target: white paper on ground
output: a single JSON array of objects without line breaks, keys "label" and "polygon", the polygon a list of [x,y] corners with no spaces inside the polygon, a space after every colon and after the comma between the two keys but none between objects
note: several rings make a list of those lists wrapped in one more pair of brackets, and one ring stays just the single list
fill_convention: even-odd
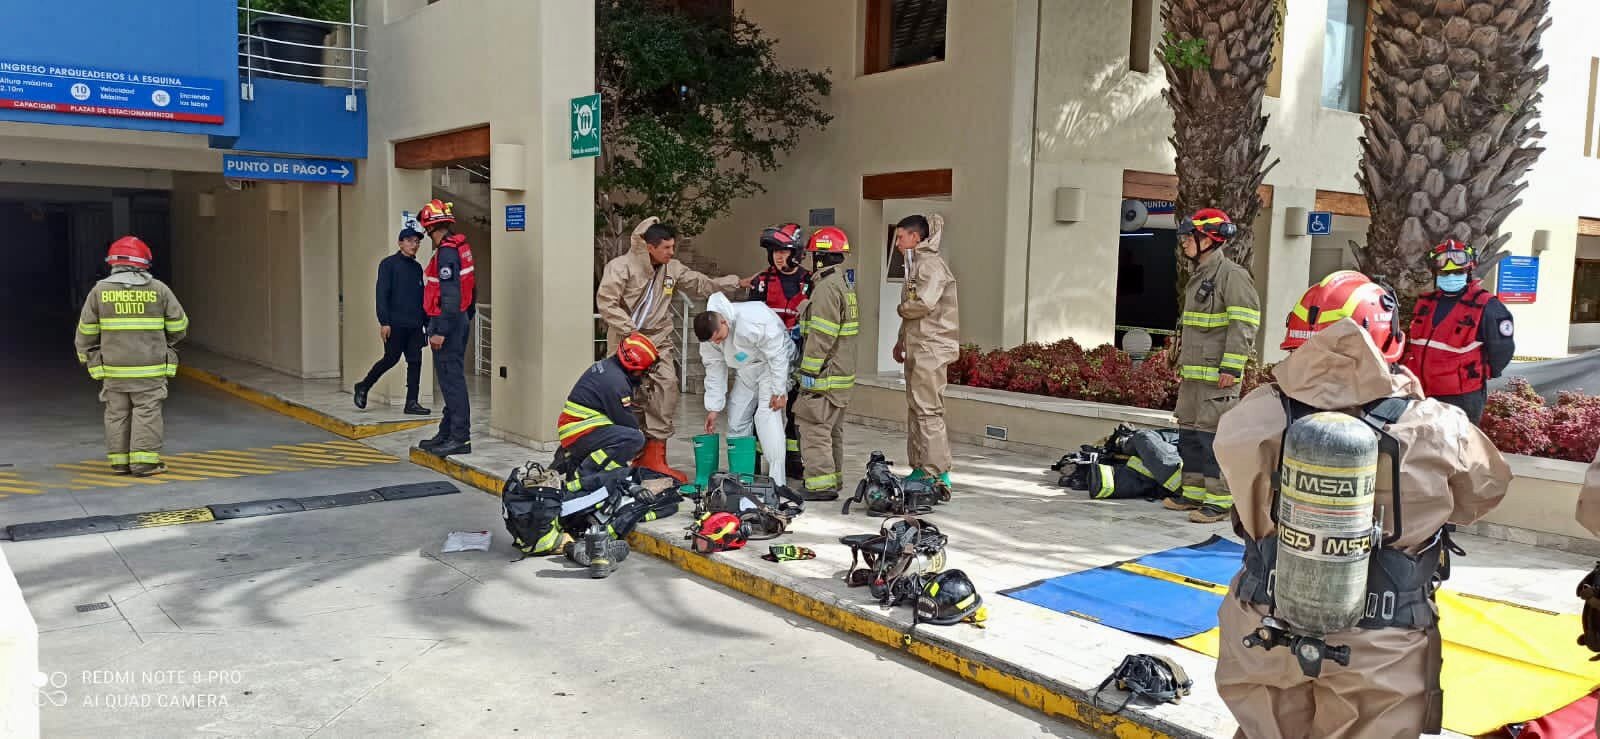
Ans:
[{"label": "white paper on ground", "polygon": [[489,551],[492,534],[488,531],[460,532],[450,532],[440,553],[447,553],[467,551]]}]

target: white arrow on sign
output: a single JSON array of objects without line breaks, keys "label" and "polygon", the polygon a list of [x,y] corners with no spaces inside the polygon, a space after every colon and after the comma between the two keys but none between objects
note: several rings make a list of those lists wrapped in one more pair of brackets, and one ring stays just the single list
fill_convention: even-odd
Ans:
[{"label": "white arrow on sign", "polygon": [[349,176],[350,172],[347,166],[341,164],[339,168],[331,171],[337,173],[341,178]]}]

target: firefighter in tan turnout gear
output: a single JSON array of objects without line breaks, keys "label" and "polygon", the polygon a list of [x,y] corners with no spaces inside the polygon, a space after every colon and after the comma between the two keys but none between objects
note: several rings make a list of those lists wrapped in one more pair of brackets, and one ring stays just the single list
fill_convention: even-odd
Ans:
[{"label": "firefighter in tan turnout gear", "polygon": [[800,431],[802,458],[805,471],[803,497],[808,500],[835,500],[842,486],[844,417],[855,380],[855,339],[859,332],[859,310],[852,274],[841,265],[850,250],[846,234],[833,226],[818,229],[811,237],[806,249],[814,255],[814,267],[811,297],[802,310],[800,325],[804,337],[799,370],[801,392],[794,412]]},{"label": "firefighter in tan turnout gear", "polygon": [[185,336],[189,319],[169,287],[149,274],[152,261],[151,249],[135,236],[125,236],[111,244],[106,261],[111,267],[110,275],[95,285],[84,304],[75,335],[76,356],[93,378],[102,381],[100,399],[105,405],[104,417],[108,460],[114,472],[144,477],[166,472],[160,456],[163,445],[162,401],[167,397],[168,379],[176,374],[178,362],[174,346]]},{"label": "firefighter in tan turnout gear", "polygon": [[1181,496],[1166,499],[1167,509],[1191,511],[1190,520],[1197,523],[1214,523],[1226,519],[1234,503],[1226,481],[1220,474],[1212,447],[1219,418],[1237,403],[1241,389],[1239,384],[1252,351],[1260,321],[1259,298],[1249,271],[1225,257],[1222,246],[1238,232],[1228,215],[1219,209],[1205,208],[1178,222],[1180,244],[1192,270],[1186,289],[1178,354],[1180,382],[1176,413],[1180,431],[1179,450],[1183,465]]},{"label": "firefighter in tan turnout gear", "polygon": [[1458,408],[1424,397],[1418,378],[1397,365],[1407,341],[1395,325],[1396,298],[1358,272],[1337,272],[1310,288],[1292,313],[1283,347],[1293,353],[1273,369],[1277,384],[1257,389],[1222,419],[1215,441],[1217,460],[1236,490],[1235,530],[1247,544],[1244,563],[1219,611],[1218,692],[1241,726],[1239,735],[1250,739],[1412,737],[1439,732],[1441,641],[1433,594],[1455,551],[1447,526],[1471,524],[1494,509],[1506,492],[1511,470],[1489,439]]},{"label": "firefighter in tan turnout gear", "polygon": [[947,384],[947,367],[959,358],[959,316],[956,278],[941,252],[943,218],[936,214],[930,220],[915,214],[899,221],[895,231],[895,246],[905,254],[906,277],[897,311],[902,320],[898,342],[894,348],[894,360],[904,363],[908,405],[908,461],[913,470],[906,480],[934,477],[949,490],[952,459],[944,413],[943,393]]},{"label": "firefighter in tan turnout gear", "polygon": [[675,344],[672,340],[674,304],[682,290],[697,298],[750,285],[750,280],[733,275],[714,279],[689,268],[676,259],[676,232],[653,216],[642,221],[632,233],[630,250],[606,264],[597,292],[596,307],[607,326],[608,349],[613,354],[624,339],[636,332],[650,340],[660,353],[644,378],[634,405],[641,408],[646,444],[635,464],[685,483],[687,477],[667,464],[665,442],[672,436],[679,399],[678,377],[674,363]]}]

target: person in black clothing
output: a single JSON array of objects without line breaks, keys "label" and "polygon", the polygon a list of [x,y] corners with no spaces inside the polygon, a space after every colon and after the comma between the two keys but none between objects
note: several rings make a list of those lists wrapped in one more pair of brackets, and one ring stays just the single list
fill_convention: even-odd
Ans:
[{"label": "person in black clothing", "polygon": [[404,356],[407,365],[405,414],[428,415],[432,411],[418,403],[421,367],[421,349],[426,341],[423,329],[427,317],[423,309],[423,270],[416,257],[423,234],[407,226],[398,235],[398,251],[382,260],[379,266],[376,293],[377,316],[385,346],[384,356],[374,364],[365,378],[354,386],[354,402],[357,408],[366,408],[369,389]]},{"label": "person in black clothing", "polygon": [[[801,307],[810,297],[812,274],[802,266],[801,259],[806,240],[800,226],[793,222],[763,229],[759,244],[768,252],[769,268],[753,278],[747,301],[766,303],[785,323],[798,350],[801,328],[798,324]],[[786,449],[785,474],[792,479],[804,479],[798,428],[794,412],[799,391],[798,383],[789,388],[785,427]],[[792,358],[791,366],[798,366],[798,352]]]}]

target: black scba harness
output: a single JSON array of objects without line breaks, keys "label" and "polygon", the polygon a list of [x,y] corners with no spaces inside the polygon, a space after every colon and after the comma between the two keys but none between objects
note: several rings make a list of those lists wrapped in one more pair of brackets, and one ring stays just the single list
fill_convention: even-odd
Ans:
[{"label": "black scba harness", "polygon": [[[1583,635],[1578,639],[1579,644],[1595,652],[1600,653],[1600,562],[1597,562],[1595,569],[1583,578],[1577,589],[1577,596],[1585,601],[1582,615]],[[1590,661],[1600,661],[1599,653]]]},{"label": "black scba harness", "polygon": [[[1417,556],[1393,546],[1403,525],[1400,482],[1401,443],[1386,429],[1400,419],[1412,402],[1410,398],[1392,397],[1376,400],[1363,407],[1359,418],[1377,433],[1379,453],[1389,455],[1393,486],[1392,493],[1394,533],[1380,536],[1368,561],[1364,616],[1355,626],[1362,629],[1397,628],[1431,630],[1438,621],[1430,603],[1436,590],[1449,575],[1449,556],[1466,554],[1449,538],[1454,526],[1446,525]],[[1276,617],[1274,589],[1279,538],[1275,533],[1255,542],[1246,537],[1244,573],[1234,595],[1247,603],[1273,608],[1258,630],[1244,637],[1244,645],[1270,650],[1279,646],[1289,647],[1307,677],[1319,677],[1324,658],[1348,667],[1350,647],[1327,645],[1322,637],[1296,633],[1294,628]],[[1278,475],[1272,480],[1271,520],[1278,525],[1284,452],[1289,428],[1299,418],[1321,411],[1280,393],[1287,420],[1278,455]]]},{"label": "black scba harness", "polygon": [[1119,714],[1132,702],[1137,699],[1147,700],[1157,704],[1179,702],[1191,692],[1193,682],[1181,666],[1166,657],[1146,654],[1127,655],[1115,670],[1099,684],[1092,696],[1092,702],[1099,708],[1099,694],[1112,684],[1129,694],[1112,713]]},{"label": "black scba harness", "polygon": [[918,515],[930,512],[936,504],[950,501],[950,490],[935,478],[931,477],[915,480],[905,480],[892,473],[891,464],[881,451],[874,451],[867,464],[866,474],[858,484],[855,494],[843,502],[842,513],[848,515],[853,504],[864,503],[870,515],[883,516],[895,515],[899,516]]},{"label": "black scba harness", "polygon": [[730,473],[713,473],[704,490],[695,496],[696,504],[694,515],[696,522],[709,513],[726,512],[738,516],[748,528],[748,540],[763,540],[775,538],[785,532],[792,520],[804,511],[804,500],[786,487],[775,484],[769,477],[755,475],[749,483]]},{"label": "black scba harness", "polygon": [[[912,516],[885,518],[879,533],[843,536],[840,541],[852,550],[852,562],[844,577],[850,587],[869,586],[872,594],[882,605],[891,607],[916,598],[923,584],[918,576],[926,572],[936,572],[943,568],[948,537],[942,533],[936,525]],[[922,567],[916,566],[919,557],[924,561]]]}]

